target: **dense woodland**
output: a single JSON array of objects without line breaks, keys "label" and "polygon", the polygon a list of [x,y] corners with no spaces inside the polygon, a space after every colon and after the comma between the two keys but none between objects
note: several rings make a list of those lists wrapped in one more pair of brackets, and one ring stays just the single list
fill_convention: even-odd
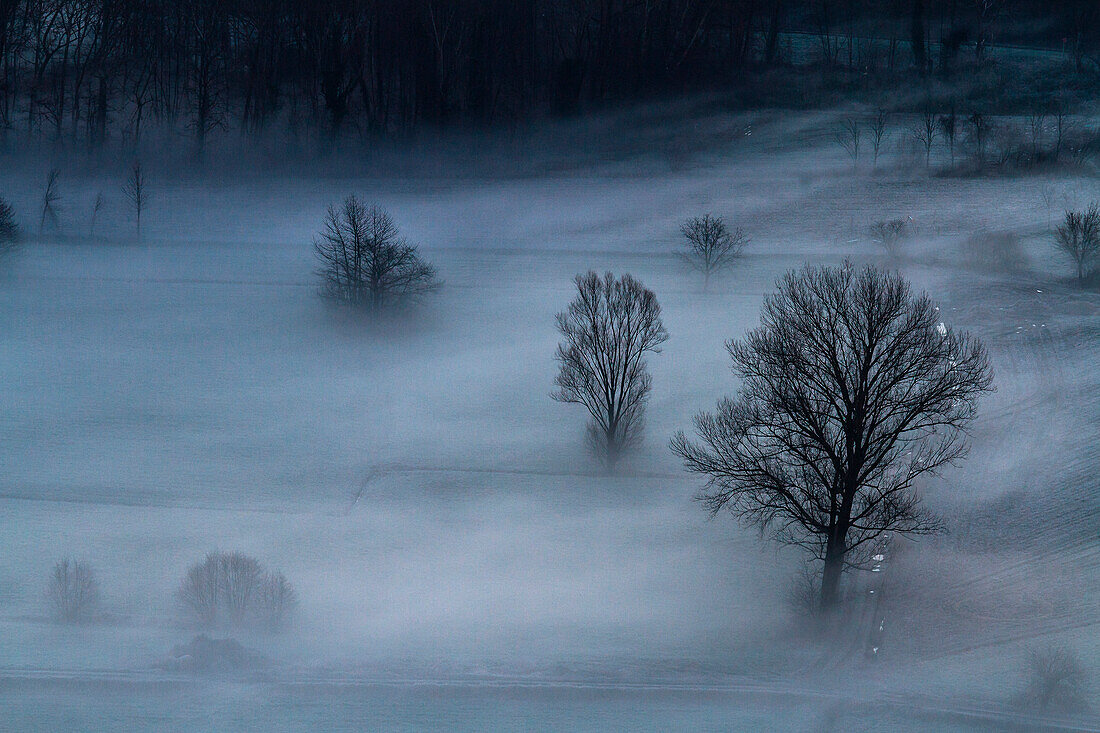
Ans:
[{"label": "dense woodland", "polygon": [[499,124],[536,115],[565,114],[606,103],[698,89],[728,88],[765,75],[769,69],[796,64],[909,75],[946,75],[962,64],[981,64],[995,44],[1019,44],[1057,51],[1079,72],[1096,66],[1092,55],[1100,46],[1100,6],[1093,0],[1042,3],[1032,0],[309,0],[0,0],[0,129],[47,139],[72,139],[96,145],[110,139],[135,141],[153,127],[169,127],[193,138],[198,145],[219,129],[250,133],[276,128],[340,135],[405,134],[424,126]]}]

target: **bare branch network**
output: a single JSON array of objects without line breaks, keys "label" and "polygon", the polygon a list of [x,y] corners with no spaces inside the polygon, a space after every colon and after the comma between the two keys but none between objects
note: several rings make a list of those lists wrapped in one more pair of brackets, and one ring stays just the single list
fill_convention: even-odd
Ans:
[{"label": "bare branch network", "polygon": [[690,267],[704,275],[704,291],[708,286],[712,276],[730,266],[749,241],[741,228],[730,229],[721,217],[706,214],[687,220],[681,227],[681,232],[685,240],[685,247],[676,254]]},{"label": "bare branch network", "polygon": [[420,258],[417,247],[400,237],[398,228],[388,213],[376,206],[365,207],[355,196],[346,199],[341,207],[328,209],[323,230],[314,243],[314,248],[321,265],[318,273],[322,280],[321,292],[324,296],[334,302],[377,312],[389,307],[408,303],[440,287],[435,268]]},{"label": "bare branch network", "polygon": [[885,532],[930,533],[940,528],[939,522],[923,510],[913,486],[916,479],[966,455],[965,428],[974,416],[978,396],[992,387],[992,372],[985,350],[975,338],[940,324],[937,310],[927,295],[914,296],[904,278],[869,268],[858,271],[848,262],[841,268],[810,268],[787,274],[763,306],[762,325],[740,340],[727,343],[733,369],[742,382],[738,396],[721,400],[714,413],[702,413],[694,420],[699,439],[690,441],[681,432],[672,439],[672,449],[683,458],[687,470],[708,478],[701,499],[713,514],[725,509],[824,562],[821,605],[833,604],[843,567],[857,565],[866,546]]},{"label": "bare branch network", "polygon": [[616,280],[610,271],[601,276],[591,271],[575,278],[578,293],[566,311],[557,315],[557,325],[565,340],[558,347],[556,356],[561,368],[555,382],[558,389],[552,396],[558,401],[583,405],[591,417],[587,437],[593,450],[612,467],[624,450],[638,444],[644,428],[644,408],[651,386],[651,379],[644,356],[646,352],[660,352],[660,345],[669,338],[660,318],[660,307],[654,293],[628,274]]}]

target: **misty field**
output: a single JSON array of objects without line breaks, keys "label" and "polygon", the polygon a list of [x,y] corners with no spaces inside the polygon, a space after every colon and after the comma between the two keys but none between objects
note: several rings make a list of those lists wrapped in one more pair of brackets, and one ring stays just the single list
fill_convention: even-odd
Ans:
[{"label": "misty field", "polygon": [[[466,168],[447,154],[400,175],[378,170],[234,175],[148,169],[150,196],[137,239],[118,176],[62,171],[63,207],[57,231],[24,242],[0,262],[0,461],[5,477],[0,489],[0,706],[15,729],[590,729],[962,730],[1041,727],[1038,713],[1021,704],[1030,653],[1053,645],[1072,648],[1095,680],[1100,670],[1100,503],[1096,491],[1100,413],[1100,294],[1073,282],[1072,267],[1054,250],[1051,220],[1100,196],[1092,175],[954,177],[933,175],[921,158],[895,151],[856,167],[831,137],[833,116],[763,115],[684,122],[657,144],[568,163],[568,153],[523,164]],[[945,322],[978,335],[990,352],[997,392],[982,398],[968,459],[918,487],[948,531],[935,537],[896,541],[882,574],[852,573],[847,582],[851,622],[843,633],[816,633],[793,599],[801,558],[722,515],[711,520],[693,498],[702,487],[668,448],[669,437],[736,387],[723,344],[757,325],[761,302],[783,273],[807,263],[837,265],[846,259],[899,270],[939,305]],[[555,315],[574,297],[573,275],[590,270],[632,274],[658,295],[670,338],[648,361],[653,378],[644,443],[609,476],[585,449],[582,410],[553,401]],[[384,206],[438,272],[443,287],[412,311],[370,323],[329,307],[319,298],[312,244],[327,207],[350,194]],[[285,573],[298,592],[295,613],[282,632],[224,631],[263,659],[248,668],[203,675],[170,666],[170,651],[198,633],[181,616],[176,592],[187,569],[213,550],[244,552]],[[707,287],[673,255],[683,220],[709,211],[724,216],[751,238],[742,255]],[[53,563],[70,555],[91,563],[98,579],[101,613],[89,624],[56,625],[44,599]],[[0,172],[2,192],[34,230],[45,167],[26,163]],[[904,219],[912,233],[892,252],[875,243],[873,223]],[[1041,716],[1068,729],[1100,729],[1094,706]],[[108,197],[93,237],[86,222],[99,191]]]}]

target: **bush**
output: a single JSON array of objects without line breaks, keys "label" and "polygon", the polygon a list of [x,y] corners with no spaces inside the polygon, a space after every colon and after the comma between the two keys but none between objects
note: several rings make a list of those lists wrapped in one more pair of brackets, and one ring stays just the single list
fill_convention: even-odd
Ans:
[{"label": "bush", "polygon": [[281,628],[296,604],[296,594],[293,587],[281,571],[266,572],[259,561],[242,553],[211,552],[204,560],[188,569],[178,593],[179,600],[190,619],[201,626],[208,627],[223,625],[238,627],[254,627],[274,631]]},{"label": "bush", "polygon": [[97,612],[99,605],[99,590],[94,571],[87,563],[71,558],[64,558],[54,565],[47,592],[47,598],[56,619],[65,623],[79,623],[92,619]]},{"label": "bush", "polygon": [[19,230],[15,220],[14,209],[2,198],[0,198],[0,248],[4,245],[9,244],[17,240],[19,235]]},{"label": "bush", "polygon": [[1086,698],[1087,677],[1084,666],[1074,652],[1063,646],[1050,646],[1043,648],[1030,650],[1027,659],[1028,679],[1024,694],[1024,703],[1039,710],[1058,710],[1068,712],[1081,709],[1084,705]]},{"label": "bush", "polygon": [[871,236],[890,253],[895,254],[899,243],[909,235],[909,219],[900,219],[885,221],[878,221],[870,227]]}]

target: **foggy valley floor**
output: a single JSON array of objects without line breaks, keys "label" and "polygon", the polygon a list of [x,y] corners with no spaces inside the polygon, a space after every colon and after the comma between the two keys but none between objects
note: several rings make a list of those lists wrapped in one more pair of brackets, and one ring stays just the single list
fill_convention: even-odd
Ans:
[{"label": "foggy valley floor", "polygon": [[[1100,503],[1096,494],[1100,294],[1077,287],[1051,245],[1045,187],[1067,205],[1082,206],[1098,194],[1091,175],[940,178],[900,153],[854,169],[812,115],[792,115],[675,159],[630,157],[528,175],[424,178],[257,176],[152,175],[152,198],[139,241],[110,176],[66,178],[60,230],[7,255],[0,280],[0,378],[5,386],[1,416],[0,703],[19,730],[176,729],[606,729],[973,730],[1042,727],[1018,702],[1029,648],[1068,644],[1100,674]],[[668,449],[668,437],[736,388],[723,344],[757,325],[760,303],[782,273],[806,262],[837,264],[846,258],[898,269],[939,304],[945,322],[979,335],[991,353],[998,391],[982,400],[968,460],[920,486],[929,506],[946,519],[946,535],[897,544],[882,575],[851,578],[850,625],[838,635],[806,622],[789,598],[800,558],[721,515],[711,521],[694,498],[701,485]],[[584,450],[582,409],[552,401],[555,319],[575,292],[572,276],[590,269],[630,272],[658,294],[671,340],[648,360],[654,378],[644,445],[609,477]],[[445,281],[439,293],[394,322],[371,325],[331,310],[318,297],[311,240],[328,205],[351,193],[384,205]],[[174,594],[187,568],[214,549],[245,552],[286,573],[301,599],[290,626],[278,635],[223,631],[265,658],[252,669],[209,676],[166,668],[170,650],[198,633],[182,621]],[[753,238],[743,257],[708,289],[671,254],[682,219],[709,211],[727,216]],[[92,624],[53,624],[43,600],[50,567],[67,554],[88,560],[97,570],[105,614]],[[0,186],[20,212],[34,211],[41,170],[0,171]],[[891,257],[867,235],[873,221],[912,216],[915,236]],[[1045,719],[1074,730],[1100,729],[1095,707]],[[100,189],[110,198],[96,236],[87,237],[86,212]],[[866,638],[878,615],[888,619],[880,650],[868,660]]]}]

